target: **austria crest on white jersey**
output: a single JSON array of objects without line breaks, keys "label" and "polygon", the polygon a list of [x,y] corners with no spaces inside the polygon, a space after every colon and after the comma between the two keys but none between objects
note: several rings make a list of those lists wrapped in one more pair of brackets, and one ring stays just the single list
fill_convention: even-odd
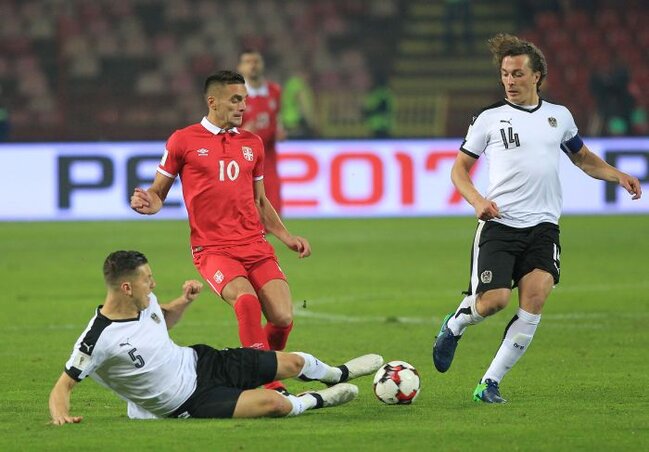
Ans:
[{"label": "austria crest on white jersey", "polygon": [[562,197],[559,175],[559,163],[562,149],[566,149],[565,144],[578,135],[578,131],[571,113],[563,106],[540,100],[538,105],[528,108],[505,101],[501,101],[486,108],[473,118],[460,150],[470,156],[478,159],[483,154],[487,157],[489,176],[489,186],[486,198],[493,201],[498,205],[502,218],[493,220],[512,227],[529,227],[544,222],[558,223],[561,211]]}]

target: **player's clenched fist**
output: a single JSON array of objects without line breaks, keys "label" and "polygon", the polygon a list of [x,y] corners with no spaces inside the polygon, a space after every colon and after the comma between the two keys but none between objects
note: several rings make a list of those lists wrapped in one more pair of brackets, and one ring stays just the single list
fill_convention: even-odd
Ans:
[{"label": "player's clenched fist", "polygon": [[199,295],[203,287],[202,283],[196,280],[187,280],[182,286],[184,298],[189,302],[194,301]]},{"label": "player's clenched fist", "polygon": [[157,213],[161,207],[161,202],[155,195],[148,191],[136,187],[132,196],[131,195],[130,205],[132,209],[141,214],[151,215]]}]

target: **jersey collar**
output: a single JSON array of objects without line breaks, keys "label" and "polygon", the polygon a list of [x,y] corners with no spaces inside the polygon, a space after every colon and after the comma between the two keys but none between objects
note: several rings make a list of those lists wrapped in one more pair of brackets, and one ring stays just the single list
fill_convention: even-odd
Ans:
[{"label": "jersey collar", "polygon": [[222,129],[215,125],[210,122],[207,118],[208,117],[204,117],[201,121],[201,125],[210,132],[216,135],[225,131],[238,134],[240,133],[236,127],[231,128],[226,130],[227,129]]},{"label": "jersey collar", "polygon": [[509,101],[505,98],[504,101],[505,103],[513,108],[520,110],[525,112],[532,113],[536,111],[541,107],[543,101],[539,96],[539,101],[538,105],[531,109],[520,106],[513,103]]},{"label": "jersey collar", "polygon": [[269,90],[268,85],[265,81],[259,88],[255,88],[251,87],[248,83],[245,84],[248,94],[249,97],[268,96],[269,94]]},{"label": "jersey collar", "polygon": [[120,319],[112,319],[108,317],[107,317],[101,313],[101,309],[104,305],[99,305],[96,310],[96,315],[101,318],[104,319],[110,323],[111,322],[124,322],[137,321],[140,319],[141,313],[142,312],[138,312],[137,316],[132,318]]}]

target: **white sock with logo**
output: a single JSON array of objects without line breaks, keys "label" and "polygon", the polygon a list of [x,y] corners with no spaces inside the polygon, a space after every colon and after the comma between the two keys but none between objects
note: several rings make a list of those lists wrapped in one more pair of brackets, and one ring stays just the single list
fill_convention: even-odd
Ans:
[{"label": "white sock with logo", "polygon": [[519,308],[516,315],[512,319],[505,330],[504,338],[499,349],[490,366],[481,380],[483,382],[488,379],[500,382],[504,376],[516,363],[525,352],[531,342],[541,318],[541,314],[532,314]]},{"label": "white sock with logo", "polygon": [[449,320],[447,325],[455,336],[462,335],[468,326],[477,324],[484,320],[484,317],[477,313],[476,304],[477,295],[467,295],[460,304],[454,315]]},{"label": "white sock with logo", "polygon": [[292,406],[291,412],[286,416],[296,416],[302,413],[307,410],[315,408],[317,404],[317,399],[311,394],[308,393],[297,396],[293,395],[286,395]]},{"label": "white sock with logo", "polygon": [[340,369],[331,366],[319,360],[310,354],[301,352],[293,352],[304,358],[305,363],[297,378],[304,380],[317,380],[326,383],[338,383],[342,375],[342,371]]}]

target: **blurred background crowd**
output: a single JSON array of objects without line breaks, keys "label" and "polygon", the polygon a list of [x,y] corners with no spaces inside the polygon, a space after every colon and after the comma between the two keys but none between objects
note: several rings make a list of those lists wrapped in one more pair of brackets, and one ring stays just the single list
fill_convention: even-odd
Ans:
[{"label": "blurred background crowd", "polygon": [[570,107],[583,136],[648,135],[649,81],[649,2],[641,0],[488,0],[1,0],[0,5],[0,141],[163,140],[175,129],[200,120],[206,110],[201,92],[204,78],[217,69],[236,69],[239,53],[246,48],[256,48],[265,57],[267,78],[283,85],[282,115],[289,138],[418,137],[464,136],[471,114],[503,97],[496,68],[492,64],[485,40],[499,32],[514,33],[539,45],[548,59],[549,75],[541,96]]}]

